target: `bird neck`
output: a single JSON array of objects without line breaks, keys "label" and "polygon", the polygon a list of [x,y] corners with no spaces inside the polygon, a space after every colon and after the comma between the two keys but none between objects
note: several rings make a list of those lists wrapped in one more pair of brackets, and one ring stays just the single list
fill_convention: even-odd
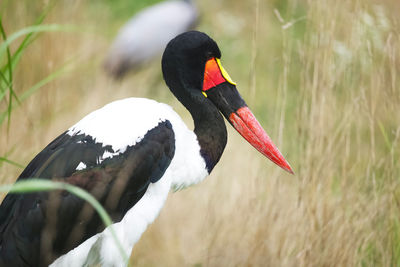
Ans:
[{"label": "bird neck", "polygon": [[217,108],[211,101],[203,95],[201,91],[204,75],[198,75],[204,71],[205,66],[200,64],[188,64],[191,66],[197,66],[197,68],[178,68],[175,66],[188,65],[182,64],[187,61],[184,59],[175,58],[175,55],[170,53],[164,53],[162,60],[162,66],[163,74],[166,84],[174,95],[186,108],[190,112],[194,122],[194,133],[196,134],[198,142],[200,146],[200,153],[205,161],[208,173],[210,173],[221,157],[227,142],[227,134],[224,119]]},{"label": "bird neck", "polygon": [[188,94],[180,95],[176,95],[178,99],[186,108],[190,112],[194,122],[194,133],[196,134],[198,142],[200,146],[200,153],[205,161],[208,173],[210,173],[221,157],[227,142],[227,132],[223,116],[211,101],[203,96],[200,90],[196,90],[194,94],[190,95]]}]

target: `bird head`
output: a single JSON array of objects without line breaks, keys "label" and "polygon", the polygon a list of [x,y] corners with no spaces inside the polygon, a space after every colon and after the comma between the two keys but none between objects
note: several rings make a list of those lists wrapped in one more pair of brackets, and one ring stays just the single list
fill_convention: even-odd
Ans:
[{"label": "bird head", "polygon": [[221,53],[217,43],[206,34],[198,31],[191,31],[179,35],[169,42],[164,52],[162,60],[162,67],[164,78],[170,89],[179,100],[183,103],[202,103],[210,101],[223,115],[236,130],[254,147],[260,152],[276,164],[290,173],[293,173],[292,169],[255,117],[237,90],[236,85],[222,66],[220,59]]}]

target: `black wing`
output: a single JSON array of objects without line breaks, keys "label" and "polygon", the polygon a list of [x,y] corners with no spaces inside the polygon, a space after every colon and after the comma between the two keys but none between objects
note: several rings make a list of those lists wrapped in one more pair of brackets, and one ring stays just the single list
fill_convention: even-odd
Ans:
[{"label": "black wing", "polygon": [[[157,182],[162,176],[173,158],[175,150],[174,132],[169,121],[163,121],[147,133],[142,140],[133,146],[129,146],[124,152],[98,163],[104,152],[115,153],[110,146],[105,146],[90,136],[81,133],[70,137],[67,133],[62,134],[52,142],[30,162],[17,180],[22,180],[36,177],[66,182],[80,187],[88,191],[102,204],[112,217],[114,221],[120,221],[127,211],[137,203],[144,194],[149,184]],[[46,266],[87,239],[103,230],[104,226],[96,212],[88,203],[65,191],[55,191],[27,194],[7,194],[0,207],[0,266]],[[83,170],[76,171],[77,167],[81,162],[86,166]]]}]

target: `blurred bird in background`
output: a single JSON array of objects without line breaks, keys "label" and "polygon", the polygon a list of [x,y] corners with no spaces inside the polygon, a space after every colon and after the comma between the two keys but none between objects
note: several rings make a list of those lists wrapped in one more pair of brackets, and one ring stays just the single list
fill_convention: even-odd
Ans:
[{"label": "blurred bird in background", "polygon": [[169,1],[165,1],[147,8],[137,14],[122,27],[114,41],[110,49],[104,64],[106,72],[115,79],[121,79],[128,71],[136,68],[144,63],[148,62],[161,54],[169,40],[181,33],[194,28],[198,19],[198,12],[192,0],[173,0]]}]

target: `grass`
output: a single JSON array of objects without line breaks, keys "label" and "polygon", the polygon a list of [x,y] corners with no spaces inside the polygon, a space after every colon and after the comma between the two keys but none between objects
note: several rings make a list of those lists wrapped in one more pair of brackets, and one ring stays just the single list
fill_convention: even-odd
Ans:
[{"label": "grass", "polygon": [[[222,51],[222,62],[256,116],[294,168],[295,176],[288,175],[262,157],[230,128],[228,145],[222,158],[210,177],[200,185],[170,195],[159,217],[148,229],[133,250],[132,266],[235,266],[400,266],[400,188],[399,184],[400,118],[400,21],[396,12],[399,7],[398,1],[347,0],[343,1],[206,1],[198,2],[202,15],[200,30],[207,32],[217,40]],[[49,80],[13,110],[9,126],[3,123],[0,127],[0,156],[24,165],[56,136],[89,112],[113,100],[129,96],[150,97],[170,104],[191,124],[189,115],[167,90],[161,79],[159,62],[155,62],[120,83],[115,83],[106,77],[100,67],[112,38],[123,22],[118,15],[120,8],[104,0],[93,4],[83,1],[68,5],[58,1],[41,23],[48,25],[84,25],[87,30],[83,34],[59,32],[43,33],[25,49],[13,71],[13,90],[17,98],[70,61],[68,72]],[[43,11],[40,4],[29,1],[9,1],[0,6],[4,31],[9,34],[33,25]],[[4,162],[0,167],[0,179],[4,184],[13,182],[22,169]],[[11,44],[10,55],[16,52],[23,39]],[[1,111],[8,107],[4,101],[0,103]],[[126,10],[122,17],[129,17]]]},{"label": "grass", "polygon": [[[6,57],[4,65],[1,69],[1,87],[0,102],[5,102],[5,110],[0,113],[0,124],[1,126],[7,116],[7,134],[9,130],[11,121],[11,114],[14,108],[12,100],[15,99],[19,105],[44,85],[61,75],[65,71],[67,64],[55,71],[51,73],[46,77],[25,91],[18,97],[13,89],[13,72],[19,61],[24,51],[34,39],[36,33],[45,32],[77,31],[77,27],[53,24],[51,25],[40,25],[43,21],[49,9],[47,6],[44,11],[39,17],[33,26],[26,27],[8,36],[4,29],[1,16],[0,19],[0,32],[4,42],[0,46],[0,59]],[[64,190],[69,192],[90,203],[99,215],[104,224],[108,227],[124,261],[128,262],[128,257],[123,249],[121,244],[112,226],[112,220],[100,203],[90,194],[84,190],[78,187],[64,183],[38,179],[29,179],[31,180],[18,182],[13,185],[6,185],[0,186],[0,192],[8,193],[27,193],[43,191],[58,190]],[[13,55],[10,50],[11,44],[21,36],[25,36]],[[5,157],[0,157],[0,162],[7,163],[22,169],[24,166]],[[8,95],[8,101],[6,98]]]}]

